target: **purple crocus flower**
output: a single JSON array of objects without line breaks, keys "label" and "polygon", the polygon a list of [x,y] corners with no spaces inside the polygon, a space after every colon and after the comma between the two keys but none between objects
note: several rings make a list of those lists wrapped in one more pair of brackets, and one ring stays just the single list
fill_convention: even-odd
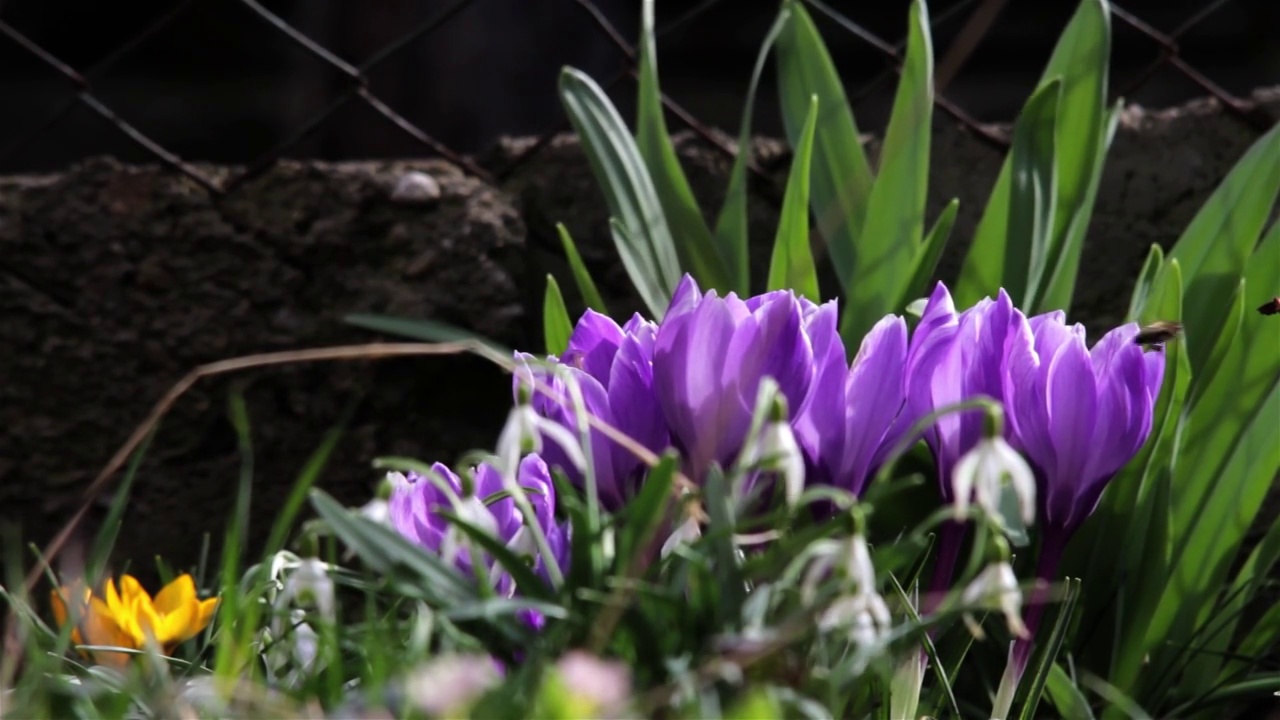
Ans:
[{"label": "purple crocus flower", "polygon": [[890,315],[878,322],[863,340],[857,355],[851,365],[847,362],[844,346],[836,330],[835,307],[825,305],[814,313],[809,329],[813,339],[816,373],[808,396],[795,421],[796,437],[806,457],[806,476],[810,481],[831,484],[860,495],[880,458],[901,435],[895,431],[895,421],[904,405],[905,397],[903,370],[906,363],[908,333],[904,318]]},{"label": "purple crocus flower", "polygon": [[676,447],[682,452],[691,473],[698,478],[713,461],[726,468],[733,463],[746,438],[760,385],[767,375],[777,382],[793,417],[806,398],[815,373],[812,332],[835,334],[834,323],[820,320],[828,314],[834,317],[835,303],[820,307],[796,297],[792,291],[775,291],[741,301],[733,292],[721,299],[713,290],[703,294],[690,276],[686,275],[678,286],[657,333],[653,356],[653,386]]},{"label": "purple crocus flower", "polygon": [[[431,552],[439,554],[469,576],[473,573],[472,553],[460,544],[461,534],[451,527],[441,513],[450,512],[485,530],[512,549],[534,556],[534,569],[544,580],[548,578],[546,560],[538,553],[536,545],[513,498],[508,496],[486,505],[485,499],[505,489],[500,472],[488,464],[480,464],[473,472],[472,493],[466,493],[461,479],[442,463],[432,465],[435,480],[413,473],[392,476],[394,484],[388,503],[390,524],[403,536]],[[558,567],[564,569],[569,558],[569,533],[567,525],[558,524],[554,516],[555,490],[546,465],[538,455],[530,454],[520,462],[516,482],[525,489],[539,526],[544,533]],[[515,588],[510,576],[486,556],[491,580],[499,594],[511,596]],[[447,492],[436,480],[448,487]]]},{"label": "purple crocus flower", "polygon": [[[1037,575],[1049,580],[1055,573],[1067,541],[1095,508],[1108,481],[1135,456],[1150,435],[1153,411],[1164,376],[1164,352],[1147,352],[1133,342],[1139,327],[1132,323],[1111,330],[1089,350],[1082,324],[1068,326],[1061,310],[1034,317],[1029,322],[1035,343],[1011,346],[1003,387],[1012,445],[1023,453],[1035,471],[1042,541]],[[1026,626],[1034,633],[1044,607],[1044,596],[1030,602]],[[1020,641],[1014,648],[1015,669],[1020,676],[1029,655],[1030,642]]]},{"label": "purple crocus flower", "polygon": [[[563,357],[549,359],[550,365],[541,364],[528,355],[518,356],[521,364],[515,379],[516,392],[535,378],[551,392],[532,391],[532,404],[535,412],[568,428],[576,438],[580,431],[567,384],[570,378],[579,386],[586,412],[605,422],[656,454],[670,446],[670,436],[653,388],[653,354],[657,325],[635,314],[622,328],[607,316],[588,310],[578,321]],[[633,493],[646,468],[637,456],[598,430],[591,429],[591,456],[602,504],[609,509],[619,509]],[[555,440],[544,437],[542,455],[550,467],[558,467],[575,483],[581,485],[584,475]]]},{"label": "purple crocus flower", "polygon": [[[1015,308],[1006,292],[1002,288],[995,299],[985,298],[967,310],[957,313],[947,287],[937,283],[912,338],[906,364],[907,390],[907,409],[899,419],[897,432],[902,432],[914,422],[947,406],[983,395],[998,401],[1003,399],[1005,370],[1011,347],[1028,348],[1031,343],[1031,331],[1025,316]],[[924,439],[931,449],[937,468],[940,492],[945,501],[951,501],[953,492],[952,474],[958,460],[983,438],[985,417],[981,409],[946,413],[924,433]],[[925,601],[925,612],[931,611],[951,581],[965,526],[949,521],[940,528],[939,555],[933,578],[933,592]]]}]

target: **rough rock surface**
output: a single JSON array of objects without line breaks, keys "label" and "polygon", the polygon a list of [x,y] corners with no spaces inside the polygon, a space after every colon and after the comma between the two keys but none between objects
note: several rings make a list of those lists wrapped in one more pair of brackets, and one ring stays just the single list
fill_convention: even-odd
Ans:
[{"label": "rough rock surface", "polygon": [[[600,193],[574,139],[559,137],[496,188],[440,162],[284,163],[222,198],[156,166],[127,166],[95,158],[56,176],[0,178],[0,438],[0,518],[21,524],[25,539],[43,542],[70,513],[81,490],[171,384],[197,364],[251,353],[364,341],[376,336],[343,324],[347,312],[374,312],[451,322],[520,348],[541,348],[540,311],[545,272],[555,272],[566,292],[573,292],[553,224],[567,224],[615,312],[641,309],[613,255]],[[494,368],[475,358],[433,358],[277,368],[203,382],[166,417],[138,479],[117,554],[143,566],[157,553],[180,565],[195,562],[204,531],[220,539],[242,465],[235,432],[226,417],[229,391],[243,386],[252,428],[254,492],[253,536],[261,538],[304,461],[351,406],[349,426],[319,484],[347,503],[362,503],[377,479],[368,463],[380,454],[451,460],[467,449],[490,445],[510,400],[509,385]],[[1111,152],[1090,229],[1074,314],[1095,328],[1113,323],[1124,313],[1132,277],[1153,242],[1167,247],[1257,134],[1209,100],[1162,112],[1127,109]],[[929,209],[932,218],[951,197],[960,198],[960,215],[939,275],[952,278],[1001,165],[1001,153],[940,118],[936,121]],[[767,177],[752,179],[751,229],[757,275],[763,274],[789,154],[778,140],[756,139],[752,151]],[[713,221],[722,201],[729,160],[687,134],[677,142],[695,192]],[[440,186],[440,197],[418,205],[392,202],[391,193],[406,171],[427,172]],[[499,168],[525,140],[510,140],[482,160]],[[1256,96],[1273,114],[1280,108],[1280,88]]]},{"label": "rough rock surface", "polygon": [[[90,160],[60,176],[12,179],[0,182],[0,346],[5,348],[0,365],[0,506],[5,520],[21,522],[26,539],[43,540],[71,513],[77,495],[169,386],[198,364],[251,353],[369,341],[377,336],[341,323],[346,312],[375,312],[459,322],[512,343],[522,339],[527,322],[521,297],[525,226],[506,195],[440,163],[309,165],[286,163],[226,197],[215,198],[187,181],[154,167],[125,167],[108,160]],[[364,502],[377,479],[368,463],[378,455],[402,453],[453,459],[460,450],[488,445],[511,393],[497,369],[475,358],[418,358],[370,363],[321,364],[250,372],[200,383],[165,419],[138,477],[117,551],[141,566],[158,553],[180,564],[195,561],[203,531],[211,532],[217,548],[242,468],[227,403],[233,382],[243,386],[252,430],[254,537],[264,533],[305,460],[349,407],[354,415],[320,483],[347,503]],[[387,201],[398,177],[411,168],[429,172],[441,185],[442,197],[432,209],[405,207]]]}]

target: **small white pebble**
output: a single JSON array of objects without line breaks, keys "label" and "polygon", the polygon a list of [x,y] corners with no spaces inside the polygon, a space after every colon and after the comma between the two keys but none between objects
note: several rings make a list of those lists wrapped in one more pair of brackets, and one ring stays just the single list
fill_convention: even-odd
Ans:
[{"label": "small white pebble", "polygon": [[418,171],[410,171],[401,176],[398,180],[389,198],[394,202],[408,204],[426,204],[438,201],[442,193],[438,182],[429,174]]}]

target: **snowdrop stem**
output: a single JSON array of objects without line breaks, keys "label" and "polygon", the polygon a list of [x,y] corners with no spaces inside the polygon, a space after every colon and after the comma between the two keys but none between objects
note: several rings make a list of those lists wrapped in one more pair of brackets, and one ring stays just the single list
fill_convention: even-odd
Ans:
[{"label": "snowdrop stem", "polygon": [[1017,688],[1029,662],[1034,645],[1034,639],[1049,599],[1050,589],[1048,582],[1056,576],[1065,545],[1064,539],[1058,534],[1050,532],[1044,536],[1036,572],[1039,582],[1025,605],[1024,624],[1028,632],[1026,639],[1017,639],[1011,644],[1007,664],[998,689],[993,709],[992,718],[1007,718]]}]

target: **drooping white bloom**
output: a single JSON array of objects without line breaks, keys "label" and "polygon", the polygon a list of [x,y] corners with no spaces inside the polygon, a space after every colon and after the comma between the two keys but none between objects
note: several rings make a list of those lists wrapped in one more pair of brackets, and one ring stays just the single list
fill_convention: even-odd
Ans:
[{"label": "drooping white bloom", "polygon": [[971,500],[993,515],[999,516],[1001,495],[1006,481],[1010,484],[1016,496],[1022,521],[1029,526],[1034,520],[1036,501],[1036,486],[1033,472],[1025,460],[999,434],[980,441],[956,463],[952,474],[954,506],[957,519],[966,518]]}]

